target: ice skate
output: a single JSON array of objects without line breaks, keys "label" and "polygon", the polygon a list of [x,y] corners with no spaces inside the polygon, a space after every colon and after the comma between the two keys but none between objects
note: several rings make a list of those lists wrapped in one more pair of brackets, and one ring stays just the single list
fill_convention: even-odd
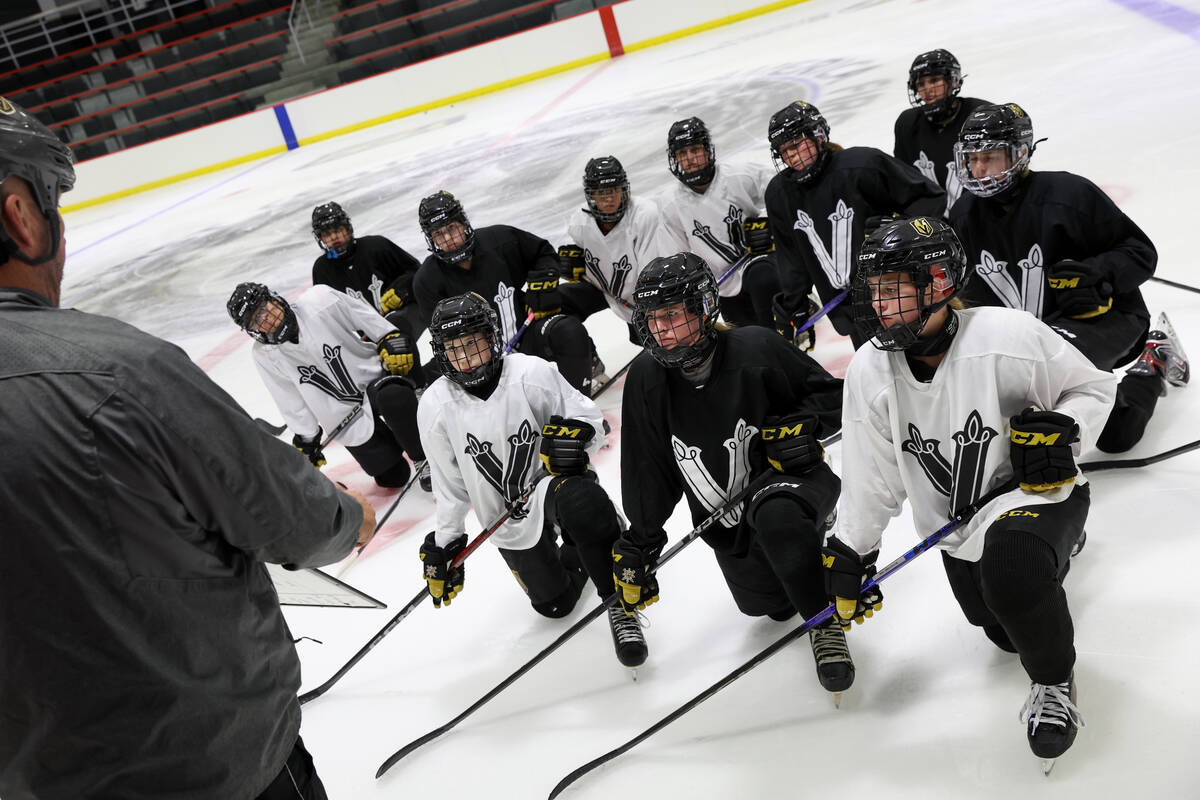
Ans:
[{"label": "ice skate", "polygon": [[[1186,354],[1181,345],[1179,338],[1165,313],[1160,313],[1154,329],[1149,332],[1144,351],[1134,364],[1126,371],[1130,374],[1151,376],[1156,375],[1165,379],[1168,384],[1179,387],[1186,385],[1190,378],[1190,367]],[[1165,385],[1161,393],[1166,395]]]},{"label": "ice skate", "polygon": [[647,660],[648,650],[638,615],[627,615],[619,604],[608,607],[608,619],[617,658],[621,664],[634,670],[633,677],[637,679],[636,669]]},{"label": "ice skate", "polygon": [[1020,713],[1021,721],[1027,723],[1027,737],[1032,751],[1041,761],[1043,772],[1048,775],[1054,766],[1055,760],[1070,748],[1080,727],[1085,725],[1075,701],[1077,696],[1073,674],[1066,682],[1050,685],[1031,683],[1030,693]]},{"label": "ice skate", "polygon": [[853,662],[848,649],[844,632],[838,623],[832,620],[809,632],[818,678],[823,688],[832,693],[835,707],[840,707],[841,694],[853,684],[855,673]]}]

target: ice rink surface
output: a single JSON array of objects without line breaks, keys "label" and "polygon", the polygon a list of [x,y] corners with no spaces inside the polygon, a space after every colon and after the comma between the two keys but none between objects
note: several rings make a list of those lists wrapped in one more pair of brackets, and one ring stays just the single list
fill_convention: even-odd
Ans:
[{"label": "ice rink surface", "polygon": [[[770,160],[765,135],[769,115],[796,98],[813,102],[826,114],[836,143],[892,148],[892,121],[907,105],[904,81],[913,55],[938,46],[953,50],[965,68],[964,96],[1019,102],[1031,115],[1040,144],[1032,167],[1076,171],[1101,185],[1157,244],[1160,277],[1200,286],[1195,244],[1200,50],[1200,5],[1129,0],[966,2],[959,0],[814,1],[494,95],[430,112],[67,216],[68,258],[63,304],[119,317],[180,345],[255,416],[280,419],[249,361],[249,341],[227,318],[224,304],[235,283],[253,278],[289,296],[305,288],[317,250],[308,229],[312,206],[334,198],[347,209],[359,234],[384,234],[421,258],[426,250],[415,219],[419,197],[444,187],[461,198],[474,225],[512,223],[563,244],[566,217],[583,202],[580,180],[588,156],[615,154],[623,161],[639,196],[668,187],[664,134],[672,121],[697,114],[713,129],[719,160]],[[1096,474],[1087,547],[1066,581],[1076,627],[1078,700],[1087,725],[1049,778],[1041,774],[1017,718],[1029,684],[1015,657],[1000,652],[961,617],[936,556],[924,556],[886,584],[884,611],[849,636],[858,679],[837,710],[816,681],[809,645],[799,641],[621,759],[581,779],[563,798],[676,797],[698,800],[762,797],[992,798],[1196,797],[1200,738],[1200,602],[1191,570],[1200,560],[1196,521],[1200,452],[1149,467]],[[302,733],[332,798],[541,799],[564,774],[642,731],[796,625],[744,618],[736,611],[706,545],[695,543],[662,571],[662,601],[648,612],[650,659],[635,684],[615,660],[606,624],[596,622],[453,732],[417,751],[376,782],[375,769],[392,751],[457,714],[558,635],[596,601],[585,595],[571,620],[537,617],[490,544],[469,560],[465,593],[448,609],[419,608],[326,696],[305,707]],[[345,580],[390,604],[387,610],[288,608],[309,689],[325,680],[421,588],[416,550],[431,525],[432,500],[418,492],[404,502]],[[1129,456],[1146,456],[1200,438],[1199,386],[1164,397],[1143,441]],[[1193,358],[1200,354],[1200,296],[1153,282],[1143,288],[1151,312],[1168,311]],[[612,445],[594,460],[607,490],[620,493],[620,385],[600,402],[613,427]],[[621,327],[607,312],[587,322],[612,372],[634,354]],[[333,448],[327,472],[367,492],[381,513],[394,493],[375,489],[341,448]],[[851,351],[823,322],[816,356],[839,375]],[[905,512],[884,537],[883,563],[912,546],[919,538]],[[677,540],[689,526],[677,513],[668,530]]]}]

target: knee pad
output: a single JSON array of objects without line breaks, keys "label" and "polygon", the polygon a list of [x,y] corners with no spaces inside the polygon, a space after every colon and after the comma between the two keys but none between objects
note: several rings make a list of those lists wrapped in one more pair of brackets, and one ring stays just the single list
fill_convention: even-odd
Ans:
[{"label": "knee pad", "polygon": [[[756,529],[762,524],[769,524],[770,518],[765,518],[761,523],[758,519],[761,509],[768,500],[789,500],[793,515],[798,507],[804,518],[811,521],[822,531],[827,528],[827,520],[831,522],[840,490],[840,480],[825,464],[812,470],[803,478],[782,476],[755,492],[747,504],[745,518],[747,523]],[[783,503],[771,502],[772,507],[781,508]],[[793,516],[791,522],[796,522]]]},{"label": "knee pad", "polygon": [[386,488],[402,488],[407,484],[411,476],[411,468],[406,460],[402,459],[391,467],[376,475],[372,476],[379,487]]},{"label": "knee pad", "polygon": [[602,540],[615,540],[620,534],[620,522],[611,500],[597,481],[594,473],[590,471],[581,476],[570,476],[556,479],[547,493],[547,516],[576,544]]},{"label": "knee pad", "polygon": [[584,325],[578,318],[561,313],[544,320],[540,331],[549,352],[552,356],[578,356],[585,355],[589,357],[593,349],[591,340]]},{"label": "knee pad", "polygon": [[989,537],[979,564],[981,594],[987,606],[999,619],[1031,612],[1061,590],[1056,557],[1051,546],[1032,534],[1015,531],[1004,531],[1001,535]]},{"label": "knee pad", "polygon": [[557,597],[549,601],[531,603],[534,610],[541,615],[550,618],[562,618],[571,613],[582,593],[583,588],[587,580],[586,575],[581,571],[569,571],[570,582],[567,588]]},{"label": "knee pad", "polygon": [[388,412],[406,412],[410,410],[415,415],[418,402],[416,394],[417,386],[415,382],[407,376],[395,375],[388,375],[374,381],[368,386],[366,391],[368,400],[377,414],[382,415]]}]

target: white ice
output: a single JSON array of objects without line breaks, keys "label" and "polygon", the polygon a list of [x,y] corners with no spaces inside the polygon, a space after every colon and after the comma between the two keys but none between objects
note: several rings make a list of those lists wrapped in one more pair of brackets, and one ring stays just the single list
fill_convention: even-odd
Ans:
[{"label": "white ice", "polygon": [[[1200,13],[1178,9],[1174,28],[1131,9],[1165,5],[1090,1],[816,0],[509,91],[383,125],[256,163],[69,215],[66,304],[122,318],[181,345],[254,415],[279,420],[249,361],[247,339],[230,324],[223,305],[236,282],[254,278],[290,295],[306,286],[317,249],[308,231],[311,207],[332,198],[346,206],[359,233],[383,233],[417,255],[425,252],[415,213],[419,197],[444,187],[461,197],[474,224],[513,223],[561,244],[567,215],[582,202],[580,178],[587,157],[612,153],[623,159],[637,194],[650,195],[671,182],[664,158],[665,131],[673,120],[698,114],[714,129],[719,159],[769,159],[765,136],[768,115],[794,99],[810,99],[828,116],[837,143],[891,148],[892,120],[907,106],[904,81],[913,54],[935,47],[949,47],[965,65],[965,95],[1022,103],[1042,138],[1033,167],[1075,171],[1099,183],[1147,231],[1160,250],[1160,277],[1200,286],[1195,243],[1200,50]],[[1049,778],[1042,775],[1016,718],[1029,686],[1016,658],[999,651],[961,617],[935,555],[922,557],[886,584],[884,611],[850,636],[858,677],[837,711],[816,682],[809,645],[797,642],[634,750],[575,784],[564,798],[941,797],[1196,797],[1200,738],[1200,602],[1192,572],[1200,557],[1195,521],[1200,455],[1191,453],[1152,467],[1096,474],[1088,544],[1066,581],[1077,632],[1079,703],[1088,725]],[[408,757],[378,782],[374,771],[391,751],[455,716],[569,625],[536,616],[490,545],[470,559],[465,592],[448,610],[421,606],[328,694],[305,708],[302,732],[332,797],[541,798],[570,770],[633,737],[793,627],[738,614],[705,545],[696,543],[662,571],[662,601],[648,613],[651,656],[636,685],[616,662],[605,623],[594,624],[454,731]],[[431,526],[432,502],[420,494],[407,499],[346,580],[390,604],[387,610],[288,608],[287,616],[300,645],[306,689],[321,683],[421,588],[415,549]],[[1132,457],[1152,454],[1199,438],[1194,387],[1169,393]],[[1152,282],[1143,289],[1152,312],[1167,311],[1194,355],[1200,354],[1200,297]],[[595,459],[605,487],[619,493],[620,386],[601,402],[614,429],[613,446]],[[633,355],[620,327],[607,313],[588,321],[611,372]],[[328,472],[369,493],[381,511],[389,500],[335,447]],[[890,560],[919,539],[905,513],[888,529],[881,561]],[[850,348],[822,323],[817,355],[831,370],[842,371]],[[677,540],[689,527],[678,513],[668,529]],[[573,619],[595,601],[586,595]]]}]

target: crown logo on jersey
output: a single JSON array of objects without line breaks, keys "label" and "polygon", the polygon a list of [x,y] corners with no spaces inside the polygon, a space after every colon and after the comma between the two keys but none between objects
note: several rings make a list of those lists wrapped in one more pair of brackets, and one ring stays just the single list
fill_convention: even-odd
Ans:
[{"label": "crown logo on jersey", "polygon": [[910,222],[911,227],[921,236],[928,237],[932,235],[933,231],[933,227],[927,218],[923,217],[919,217]]}]

